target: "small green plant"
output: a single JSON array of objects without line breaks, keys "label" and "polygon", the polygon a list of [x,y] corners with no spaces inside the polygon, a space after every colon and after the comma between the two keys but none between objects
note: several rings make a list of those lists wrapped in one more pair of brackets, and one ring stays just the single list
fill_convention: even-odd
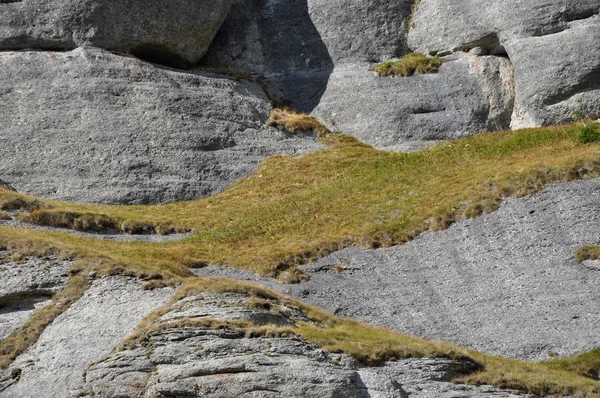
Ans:
[{"label": "small green plant", "polygon": [[585,123],[580,126],[577,141],[584,144],[596,142],[600,142],[600,130],[597,124],[593,123]]},{"label": "small green plant", "polygon": [[408,77],[417,74],[422,74],[433,73],[437,71],[443,62],[443,60],[439,57],[428,57],[420,53],[413,52],[406,55],[398,61],[388,61],[371,66],[370,70],[376,72],[381,77],[393,76]]}]

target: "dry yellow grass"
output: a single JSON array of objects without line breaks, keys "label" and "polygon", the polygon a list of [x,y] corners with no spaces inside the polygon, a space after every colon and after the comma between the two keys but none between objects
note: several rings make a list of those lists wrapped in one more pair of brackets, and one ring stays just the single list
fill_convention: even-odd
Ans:
[{"label": "dry yellow grass", "polygon": [[275,127],[283,131],[287,131],[293,133],[313,133],[318,137],[324,137],[333,133],[322,125],[315,117],[304,114],[300,114],[288,108],[275,108],[270,114],[267,123],[268,126]]},{"label": "dry yellow grass", "polygon": [[416,74],[424,74],[436,72],[443,63],[442,59],[439,57],[428,57],[419,53],[409,53],[399,60],[395,61],[388,61],[371,66],[371,70],[375,72],[381,77],[394,76],[407,77]]}]

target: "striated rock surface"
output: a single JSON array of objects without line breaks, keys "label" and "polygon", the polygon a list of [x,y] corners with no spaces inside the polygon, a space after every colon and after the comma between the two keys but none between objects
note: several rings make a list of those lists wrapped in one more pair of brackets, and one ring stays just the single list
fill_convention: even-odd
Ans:
[{"label": "striated rock surface", "polygon": [[68,280],[68,271],[73,262],[59,260],[55,258],[44,259],[34,258],[21,259],[17,262],[9,257],[5,251],[0,251],[0,341],[6,338],[21,326],[35,310],[49,303],[52,295],[62,290]]},{"label": "striated rock surface", "polygon": [[[600,217],[600,179],[553,185],[534,196],[521,199],[507,199],[496,212],[472,220],[459,222],[445,231],[424,233],[413,241],[401,246],[371,250],[352,248],[342,250],[305,267],[311,280],[299,285],[283,285],[263,280],[251,274],[224,268],[211,267],[193,271],[200,276],[219,275],[257,281],[343,316],[347,316],[424,338],[445,341],[502,356],[531,361],[547,360],[556,354],[562,357],[572,356],[599,347],[600,341],[597,331],[600,324],[600,311],[597,305],[600,295],[595,287],[600,281],[599,265],[594,262],[576,264],[573,259],[574,252],[582,245],[600,243],[600,233],[597,226]],[[341,272],[333,272],[336,266],[342,268]]]},{"label": "striated rock surface", "polygon": [[129,52],[143,58],[171,65],[196,64],[205,53],[227,14],[231,0],[176,0],[168,2],[168,7],[161,1],[128,0],[116,2],[108,0],[60,0],[51,2],[38,0],[9,0],[0,2],[0,50],[16,50],[29,48],[51,50],[69,50],[78,46],[87,45],[118,51]]},{"label": "striated rock surface", "polygon": [[[222,322],[248,320],[258,325],[292,325],[299,320],[308,321],[301,312],[264,300],[261,308],[252,305],[254,298],[241,294],[210,294],[204,293],[185,298],[173,304],[169,310],[145,328],[149,332],[147,337],[134,347],[114,352],[91,366],[85,373],[85,396],[104,397],[124,396],[131,397],[331,397],[372,397],[376,398],[413,396],[420,397],[455,397],[458,391],[463,397],[515,397],[510,392],[488,387],[456,386],[449,381],[472,370],[467,363],[444,360],[414,359],[390,363],[378,368],[365,368],[347,355],[330,354],[296,337],[267,336],[256,333],[250,334],[238,331]],[[218,327],[196,322],[209,320],[221,322]]]},{"label": "striated rock surface", "polygon": [[483,3],[475,0],[421,0],[418,6],[408,38],[409,45],[416,50],[428,53],[446,53],[477,48],[478,52],[509,56],[515,68],[516,101],[512,127],[519,128],[570,122],[574,111],[581,111],[581,116],[598,116],[600,104],[600,45],[597,38],[600,34],[600,6],[596,0],[571,1],[563,0],[517,2],[511,1],[488,1]]},{"label": "striated rock surface", "polygon": [[108,277],[95,282],[83,297],[57,318],[44,331],[35,345],[25,353],[18,357],[6,372],[19,375],[10,379],[10,382],[2,384],[2,376],[0,372],[0,398],[29,398],[33,396],[48,397],[66,397],[78,395],[78,387],[83,383],[82,374],[92,361],[97,360],[106,354],[128,334],[132,331],[139,321],[143,317],[151,310],[165,304],[173,289],[162,289],[151,291],[140,290],[141,284],[136,279],[120,277]]},{"label": "striated rock surface", "polygon": [[191,199],[217,192],[252,172],[265,157],[278,153],[298,154],[321,147],[311,137],[295,137],[264,126],[271,107],[264,93],[257,85],[212,74],[164,69],[131,57],[115,55],[95,48],[83,48],[65,53],[39,52],[5,52],[0,54],[0,116],[3,121],[0,131],[0,177],[22,192],[60,199],[81,202],[152,203]]}]

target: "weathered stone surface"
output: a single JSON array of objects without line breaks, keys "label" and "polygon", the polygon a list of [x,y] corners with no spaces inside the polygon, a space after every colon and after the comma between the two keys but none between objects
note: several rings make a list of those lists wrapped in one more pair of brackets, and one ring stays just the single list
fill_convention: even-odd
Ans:
[{"label": "weathered stone surface", "polygon": [[[600,323],[600,311],[597,305],[600,294],[594,287],[600,282],[599,266],[594,263],[576,264],[573,259],[575,250],[585,244],[600,243],[600,232],[597,227],[600,217],[600,179],[554,185],[532,197],[508,200],[495,212],[471,221],[459,222],[443,232],[429,232],[402,246],[375,250],[345,249],[305,267],[311,279],[299,285],[282,285],[231,269],[212,267],[193,271],[199,276],[218,275],[256,281],[341,315],[356,318],[413,335],[452,343],[499,355],[531,361],[546,360],[556,353],[561,357],[572,356],[600,346],[597,330]],[[342,273],[331,272],[336,265],[343,267]]]},{"label": "weathered stone surface", "polygon": [[489,1],[484,3],[474,0],[422,0],[414,17],[408,40],[410,46],[416,50],[428,53],[443,53],[479,48],[484,53],[508,55],[515,67],[516,93],[515,112],[512,123],[513,128],[520,128],[560,123],[570,121],[574,111],[580,110],[582,116],[597,116],[600,111],[600,44],[597,39],[600,34],[600,8],[596,0],[586,0],[575,2],[564,0],[515,2],[511,1]]},{"label": "weathered stone surface", "polygon": [[310,112],[317,103],[325,88],[334,64],[359,61],[368,62],[378,61],[403,54],[406,50],[405,24],[409,14],[410,0],[392,2],[380,0],[363,1],[351,0],[324,1],[320,0],[252,0],[234,0],[230,13],[214,41],[203,63],[213,67],[228,67],[264,76],[274,97],[288,101],[300,111]]},{"label": "weathered stone surface", "polygon": [[3,189],[11,191],[15,191],[15,189],[7,183],[1,180],[0,181],[0,188]]},{"label": "weathered stone surface", "polygon": [[78,394],[78,387],[83,383],[82,374],[91,362],[110,352],[115,345],[131,332],[143,316],[153,309],[164,304],[173,291],[169,288],[150,291],[144,291],[140,289],[141,284],[135,279],[119,277],[108,277],[95,282],[82,298],[56,319],[42,334],[36,344],[25,353],[18,357],[8,370],[21,369],[17,382],[0,390],[0,398],[29,398],[34,396],[47,397],[66,397]]},{"label": "weathered stone surface", "polygon": [[[473,370],[468,364],[446,360],[413,359],[390,363],[378,368],[365,368],[347,355],[330,354],[298,338],[292,337],[249,337],[226,326],[217,329],[192,324],[194,320],[210,319],[222,321],[251,320],[259,324],[293,324],[298,320],[308,321],[301,313],[272,302],[269,310],[255,307],[249,309],[250,297],[242,294],[199,294],[175,303],[172,309],[149,326],[155,330],[142,345],[115,352],[90,367],[86,373],[85,393],[89,396],[100,397],[124,396],[153,398],[178,396],[191,397],[358,397],[388,398],[407,397],[409,391],[417,397],[455,397],[458,390],[465,397],[513,397],[510,392],[487,387],[458,386],[450,383],[452,379]],[[168,324],[176,320],[188,320],[188,326]]]},{"label": "weathered stone surface", "polygon": [[0,117],[2,121],[0,128],[0,177],[22,192],[73,201],[96,202],[145,203],[192,199],[217,192],[237,180],[250,174],[266,156],[277,153],[298,154],[321,147],[311,138],[292,136],[264,126],[271,107],[259,85],[211,74],[163,69],[131,57],[121,56],[91,48],[82,48],[66,53],[36,52],[0,52]]},{"label": "weathered stone surface", "polygon": [[26,1],[0,1],[0,50],[14,50],[30,48],[53,50],[73,49],[77,46],[88,45],[119,51],[130,52],[140,57],[167,64],[195,64],[203,56],[226,16],[229,9],[231,0],[199,0],[191,1],[181,0],[169,1],[168,6],[162,1],[152,1],[130,0],[116,2],[108,0],[72,0],[48,1],[34,0]]},{"label": "weathered stone surface", "polygon": [[64,287],[68,278],[68,271],[73,262],[53,259],[28,258],[16,263],[10,259],[5,251],[0,251],[0,341],[7,337],[20,327],[34,310],[49,303],[52,296]]},{"label": "weathered stone surface", "polygon": [[336,67],[330,78],[325,92],[313,113],[322,119],[330,128],[339,130],[381,149],[398,149],[399,145],[405,147],[413,141],[424,141],[454,138],[473,134],[477,132],[503,130],[509,127],[513,106],[514,90],[512,80],[512,68],[508,60],[496,57],[480,57],[465,55],[441,66],[439,73],[400,78],[379,77],[368,70],[369,64],[349,64]]}]

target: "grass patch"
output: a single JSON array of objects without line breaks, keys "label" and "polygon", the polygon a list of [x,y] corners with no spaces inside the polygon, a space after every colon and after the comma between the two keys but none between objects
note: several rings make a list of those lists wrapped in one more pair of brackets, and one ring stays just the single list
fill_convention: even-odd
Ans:
[{"label": "grass patch", "polygon": [[579,134],[577,138],[578,142],[585,144],[589,143],[600,142],[600,129],[598,124],[594,123],[585,123],[580,126]]},{"label": "grass patch", "polygon": [[420,53],[409,53],[399,60],[395,61],[388,61],[371,66],[370,70],[376,72],[381,77],[393,76],[408,77],[417,74],[422,74],[433,73],[437,71],[443,62],[443,60],[439,57],[428,57]]},{"label": "grass patch", "polygon": [[[427,150],[409,154],[381,152],[338,133],[323,138],[331,147],[299,157],[274,156],[266,160],[255,174],[215,196],[194,201],[154,206],[107,206],[70,204],[40,199],[42,206],[51,206],[53,211],[111,215],[112,218],[141,224],[170,225],[177,230],[191,230],[195,235],[181,241],[165,243],[99,241],[71,234],[37,231],[24,228],[0,227],[0,244],[46,248],[51,247],[71,252],[82,259],[145,271],[181,275],[186,266],[227,265],[296,281],[304,277],[294,266],[317,258],[347,246],[379,247],[401,244],[426,230],[440,230],[461,219],[493,211],[502,198],[511,195],[521,196],[536,192],[551,183],[598,176],[600,172],[600,146],[578,144],[575,140],[578,133],[577,125],[481,135],[450,142]],[[0,190],[0,199],[18,194]],[[24,201],[36,200],[20,194]]]},{"label": "grass patch", "polygon": [[275,127],[283,131],[294,133],[312,133],[321,138],[332,134],[332,132],[320,123],[318,119],[312,116],[304,114],[300,114],[288,108],[276,108],[271,111],[267,123],[268,126]]},{"label": "grass patch", "polygon": [[8,214],[3,211],[0,210],[0,220],[4,220],[4,221],[8,220],[12,220],[12,217]]},{"label": "grass patch", "polygon": [[[480,370],[454,381],[479,385],[488,384],[502,388],[515,389],[538,395],[552,395],[575,394],[581,397],[593,397],[600,391],[600,383],[584,376],[572,368],[558,366],[559,361],[534,364],[500,358],[449,344],[423,340],[369,325],[350,319],[338,317],[316,307],[308,305],[268,289],[248,283],[222,278],[190,278],[176,292],[168,305],[154,312],[143,320],[126,342],[126,346],[130,348],[138,344],[145,344],[153,333],[176,327],[202,327],[233,330],[247,337],[265,336],[270,337],[300,336],[332,353],[348,353],[367,365],[377,365],[385,361],[416,357],[445,358],[457,360],[469,360]],[[301,311],[310,322],[298,322],[293,326],[279,327],[272,325],[258,326],[245,321],[230,321],[186,318],[164,323],[155,322],[170,310],[175,303],[186,297],[207,292],[212,293],[239,293],[248,295],[264,309],[279,306]],[[573,363],[580,363],[580,358],[572,358]]]}]

